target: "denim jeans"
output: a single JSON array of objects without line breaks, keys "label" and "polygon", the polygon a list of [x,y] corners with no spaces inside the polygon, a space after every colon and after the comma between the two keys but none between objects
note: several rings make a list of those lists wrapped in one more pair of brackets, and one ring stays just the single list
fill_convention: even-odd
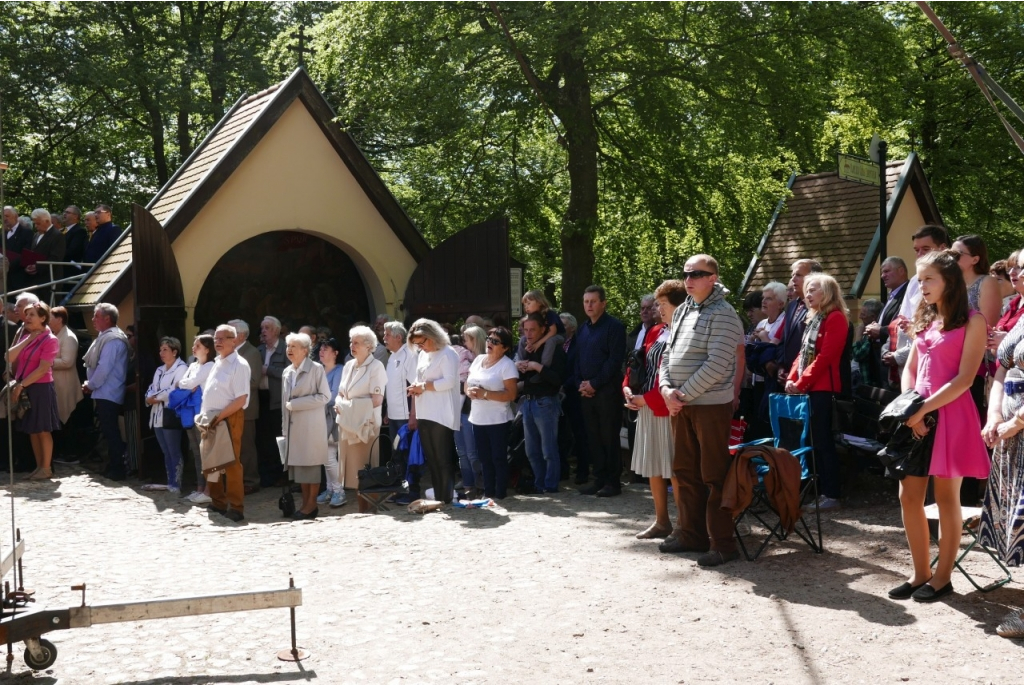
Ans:
[{"label": "denim jeans", "polygon": [[466,488],[482,486],[482,482],[478,477],[482,478],[482,467],[478,453],[476,440],[467,414],[461,414],[461,430],[455,432],[455,441],[456,449],[459,459],[463,485]]},{"label": "denim jeans", "polygon": [[165,468],[167,473],[167,485],[169,489],[180,490],[183,463],[181,449],[181,429],[166,429],[157,427],[153,429],[164,457]]},{"label": "denim jeans", "polygon": [[525,399],[521,406],[525,438],[526,453],[535,476],[535,487],[539,490],[557,490],[561,474],[558,444],[558,424],[560,413],[560,404],[557,396]]}]

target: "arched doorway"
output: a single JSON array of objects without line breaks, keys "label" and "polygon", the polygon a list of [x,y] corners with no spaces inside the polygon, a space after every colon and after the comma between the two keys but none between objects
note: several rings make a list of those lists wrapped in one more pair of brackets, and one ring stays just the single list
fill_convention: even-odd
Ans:
[{"label": "arched doorway", "polygon": [[208,275],[197,300],[194,317],[197,328],[202,331],[238,317],[250,324],[255,345],[259,322],[267,315],[276,316],[291,332],[303,325],[327,326],[340,341],[345,342],[349,329],[356,321],[370,321],[369,302],[363,280],[351,258],[341,249],[315,236],[296,231],[275,231],[256,236],[239,243],[222,256]]}]

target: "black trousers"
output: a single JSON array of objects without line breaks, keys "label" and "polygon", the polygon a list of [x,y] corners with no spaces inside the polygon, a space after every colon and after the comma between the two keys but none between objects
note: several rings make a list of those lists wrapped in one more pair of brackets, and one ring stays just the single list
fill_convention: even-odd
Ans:
[{"label": "black trousers", "polygon": [[125,461],[125,444],[121,437],[119,421],[122,405],[106,400],[94,400],[95,409],[98,420],[100,431],[107,443],[109,459],[107,469],[108,473],[122,477],[126,474],[127,469]]},{"label": "black trousers", "polygon": [[842,478],[839,457],[836,451],[832,427],[833,393],[826,391],[813,391],[808,393],[811,411],[810,425],[814,451],[814,457],[819,477],[820,493],[834,499],[840,499],[842,495]]},{"label": "black trousers", "polygon": [[280,408],[272,410],[270,406],[269,390],[259,390],[259,398],[260,408],[259,417],[256,421],[256,445],[261,487],[273,487],[282,476],[282,464],[276,438],[282,435],[282,414]]},{"label": "black trousers", "polygon": [[563,403],[563,409],[574,440],[573,451],[577,459],[576,470],[577,475],[585,480],[589,475],[590,469],[589,452],[587,444],[587,437],[586,424],[583,418],[580,396],[576,390],[567,390]]},{"label": "black trousers", "polygon": [[446,426],[429,420],[418,419],[417,423],[421,441],[426,469],[429,474],[434,493],[434,499],[446,503],[451,503],[454,486],[453,466],[454,448],[454,431]]},{"label": "black trousers", "polygon": [[622,421],[621,405],[623,401],[619,392],[619,387],[604,387],[592,397],[581,397],[581,406],[587,434],[587,446],[589,450],[589,460],[593,470],[596,487],[610,486],[617,489],[621,487],[620,479],[622,471],[620,432]]}]

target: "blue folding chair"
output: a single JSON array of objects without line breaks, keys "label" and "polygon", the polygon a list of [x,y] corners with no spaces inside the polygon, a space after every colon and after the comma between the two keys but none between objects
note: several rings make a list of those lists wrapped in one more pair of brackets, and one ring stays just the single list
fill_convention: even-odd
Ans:
[{"label": "blue folding chair", "polygon": [[[800,500],[802,512],[794,531],[816,553],[823,552],[820,512],[818,508],[818,494],[817,475],[810,424],[811,410],[808,396],[774,393],[769,396],[770,419],[773,437],[742,444],[734,448],[736,454],[745,447],[771,444],[775,447],[785,449],[798,459],[801,469]],[[772,539],[785,540],[788,534],[767,496],[764,486],[764,477],[770,466],[762,458],[754,457],[750,461],[755,467],[758,479],[754,487],[752,503],[735,520],[736,536],[746,558],[751,561],[759,557]],[[770,531],[752,556],[739,532],[739,524],[749,515]],[[806,520],[805,504],[813,507],[814,520],[816,524],[817,540]]]}]

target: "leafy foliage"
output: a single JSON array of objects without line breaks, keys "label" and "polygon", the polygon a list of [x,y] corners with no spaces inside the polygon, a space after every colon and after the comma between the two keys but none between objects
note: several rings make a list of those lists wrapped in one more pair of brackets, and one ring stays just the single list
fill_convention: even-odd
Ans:
[{"label": "leafy foliage", "polygon": [[[864,154],[873,132],[890,141],[890,158],[919,152],[944,216],[954,233],[980,232],[997,256],[1019,246],[1024,162],[975,85],[913,3],[522,2],[74,3],[7,2],[0,6],[0,89],[8,198],[21,208],[110,201],[124,222],[129,201],[146,202],[237,98],[284,78],[296,65],[294,30],[303,23],[315,51],[306,65],[349,130],[433,245],[472,223],[504,215],[512,221],[514,255],[528,264],[527,286],[544,288],[564,308],[578,313],[579,291],[592,280],[607,285],[614,313],[633,318],[639,295],[680,272],[687,255],[706,250],[719,258],[725,284],[736,289],[790,173],[833,170],[837,151]],[[953,2],[934,6],[960,41],[1012,95],[1024,93],[1024,10],[1019,3]]]}]

